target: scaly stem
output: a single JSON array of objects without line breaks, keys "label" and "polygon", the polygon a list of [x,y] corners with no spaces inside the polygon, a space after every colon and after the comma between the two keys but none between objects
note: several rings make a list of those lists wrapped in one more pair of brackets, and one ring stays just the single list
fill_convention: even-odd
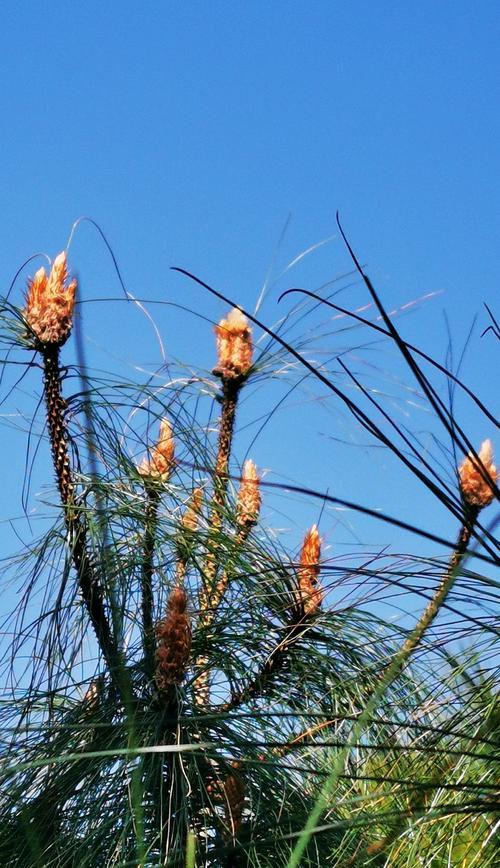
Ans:
[{"label": "scaly stem", "polygon": [[75,485],[68,452],[68,438],[65,417],[66,404],[62,395],[58,346],[48,344],[43,347],[42,353],[44,365],[44,387],[49,435],[57,482],[64,510],[65,520],[73,561],[77,575],[79,587],[91,622],[104,657],[111,670],[119,663],[118,651],[109,626],[105,608],[103,591],[90,560],[87,549],[88,527],[83,513],[78,510],[75,500]]},{"label": "scaly stem", "polygon": [[[208,541],[208,551],[202,577],[202,586],[200,592],[200,625],[203,629],[211,623],[211,606],[219,565],[217,554],[220,547],[220,533],[223,523],[228,481],[228,469],[232,443],[237,402],[242,382],[241,378],[227,377],[223,376],[222,381],[222,407],[219,428],[218,448],[214,474],[214,487],[209,518]],[[195,681],[195,700],[197,705],[203,706],[209,703],[209,674],[207,669],[208,659],[207,655],[200,655],[195,664],[201,671]]]},{"label": "scaly stem", "polygon": [[[212,592],[209,596],[207,608],[203,615],[203,624],[205,628],[209,627],[213,621],[215,617],[217,609],[224,595],[231,580],[231,569],[225,569]],[[251,530],[251,525],[244,525],[238,532],[235,539],[235,547],[240,550],[247,540]]]},{"label": "scaly stem", "polygon": [[395,661],[399,660],[401,670],[422,639],[424,634],[431,625],[450,592],[456,580],[459,568],[468,547],[478,514],[478,508],[468,507],[465,519],[458,536],[457,543],[449,562],[448,568],[441,581],[435,593],[421,617],[415,629],[405,642],[396,656]]},{"label": "scaly stem", "polygon": [[[210,612],[213,618],[218,607],[226,591],[231,579],[231,573],[227,568],[223,573],[214,590],[210,602]],[[246,542],[251,530],[251,525],[244,525],[238,532],[235,539],[235,545],[237,549],[241,550]]]},{"label": "scaly stem", "polygon": [[237,380],[224,378],[222,385],[222,407],[219,428],[218,448],[214,474],[214,490],[211,505],[209,521],[209,549],[203,575],[203,587],[201,605],[202,613],[207,608],[210,595],[212,591],[218,569],[217,553],[220,543],[218,538],[223,522],[228,482],[228,469],[233,436],[235,416],[240,384]]},{"label": "scaly stem", "polygon": [[143,557],[141,577],[141,595],[143,642],[145,669],[149,677],[153,678],[154,670],[155,639],[153,621],[153,592],[152,588],[153,566],[156,533],[158,521],[158,511],[160,500],[160,492],[157,482],[146,479],[145,483],[146,497],[145,528],[143,551]]}]

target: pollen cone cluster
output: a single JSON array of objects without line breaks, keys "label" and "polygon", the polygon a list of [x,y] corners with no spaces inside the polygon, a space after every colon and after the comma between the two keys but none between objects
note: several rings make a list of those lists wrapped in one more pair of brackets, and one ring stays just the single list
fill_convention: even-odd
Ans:
[{"label": "pollen cone cluster", "polygon": [[181,521],[182,525],[186,530],[194,532],[197,528],[201,511],[203,492],[201,488],[195,488],[192,493]]},{"label": "pollen cone cluster", "polygon": [[165,482],[168,480],[174,463],[175,443],[172,433],[171,425],[167,419],[163,419],[160,424],[160,434],[158,442],[150,451],[150,456],[143,459],[137,467],[139,474],[144,477]]},{"label": "pollen cone cluster", "polygon": [[218,360],[214,373],[228,380],[244,377],[248,372],[252,364],[253,350],[251,330],[246,317],[239,308],[233,308],[226,318],[221,319],[215,328]]},{"label": "pollen cone cluster", "polygon": [[100,700],[102,689],[102,682],[98,679],[94,679],[90,684],[84,696],[83,703],[85,707],[86,714],[89,715],[97,709]]},{"label": "pollen cone cluster", "polygon": [[61,346],[67,339],[71,331],[77,281],[73,280],[68,284],[66,255],[63,251],[55,258],[48,276],[43,267],[38,270],[33,279],[29,280],[26,296],[26,303],[23,314],[36,344]]},{"label": "pollen cone cluster", "polygon": [[226,820],[231,829],[233,835],[237,834],[238,830],[241,825],[244,807],[245,797],[245,781],[242,773],[236,770],[236,763],[234,763],[235,771],[230,773],[224,782],[223,788],[226,804],[225,806]]},{"label": "pollen cone cluster", "polygon": [[259,482],[259,477],[256,466],[252,460],[247,460],[244,465],[241,482],[238,494],[237,505],[237,523],[240,529],[248,529],[257,523],[259,515],[261,503],[261,498]]},{"label": "pollen cone cluster", "polygon": [[195,488],[192,493],[181,519],[180,526],[176,538],[176,552],[177,556],[176,571],[176,578],[179,585],[183,584],[186,575],[188,562],[192,554],[195,541],[194,533],[198,527],[202,504],[203,492],[201,488]]},{"label": "pollen cone cluster", "polygon": [[315,613],[322,603],[323,595],[323,590],[318,580],[320,568],[319,562],[321,547],[319,534],[316,524],[306,534],[303,543],[300,556],[300,565],[298,571],[298,602],[305,615],[311,615]]},{"label": "pollen cone cluster", "polygon": [[191,628],[189,616],[187,612],[187,596],[184,589],[177,587],[170,592],[167,605],[168,610],[166,617],[156,626],[157,646],[155,658],[156,663],[155,680],[157,686],[160,691],[166,691],[170,686],[182,683],[189,660],[191,644]]},{"label": "pollen cone cluster", "polygon": [[479,509],[486,507],[492,502],[494,495],[493,487],[498,478],[498,471],[493,462],[493,453],[491,441],[486,439],[482,444],[478,454],[481,466],[470,452],[459,467],[459,478],[461,494],[464,502],[469,506]]}]

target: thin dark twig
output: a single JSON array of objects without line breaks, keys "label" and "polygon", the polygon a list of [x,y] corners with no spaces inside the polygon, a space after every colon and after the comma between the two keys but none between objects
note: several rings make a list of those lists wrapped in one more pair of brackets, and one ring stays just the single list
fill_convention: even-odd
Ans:
[{"label": "thin dark twig", "polygon": [[[399,458],[402,463],[436,496],[441,503],[457,517],[457,508],[443,492],[441,488],[432,481],[399,450],[376,424],[326,376],[316,367],[306,359],[287,342],[251,314],[245,311],[245,315],[254,323],[271,336],[319,380],[331,390],[348,408],[363,426]],[[235,302],[228,297],[213,288],[190,272],[180,267],[172,267],[173,270],[183,274],[206,289],[217,297],[229,304],[235,306]]]},{"label": "thin dark twig", "polygon": [[[418,355],[442,373],[466,393],[491,422],[498,428],[500,428],[500,423],[497,418],[492,415],[488,409],[466,384],[445,367],[426,353],[414,345],[404,341],[408,349]],[[278,299],[278,303],[286,296],[297,292],[305,295],[313,299],[321,302],[325,305],[353,319],[387,337],[391,336],[389,331],[380,326],[374,322],[365,318],[354,312],[335,304],[329,300],[323,298],[313,291],[302,288],[294,287],[283,292]]]}]

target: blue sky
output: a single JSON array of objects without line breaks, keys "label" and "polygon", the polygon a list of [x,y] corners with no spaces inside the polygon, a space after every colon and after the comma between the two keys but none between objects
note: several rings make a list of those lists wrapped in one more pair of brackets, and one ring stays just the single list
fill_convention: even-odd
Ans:
[{"label": "blue sky", "polygon": [[[275,278],[299,252],[332,235],[332,240],[299,263],[271,289],[259,314],[271,325],[292,302],[276,303],[279,291],[295,284],[315,289],[351,267],[335,227],[335,213],[338,208],[348,235],[390,310],[429,293],[432,297],[400,321],[404,335],[443,361],[449,343],[444,311],[449,320],[455,354],[459,354],[475,314],[479,319],[463,368],[464,378],[490,406],[497,398],[498,340],[479,334],[489,324],[483,301],[499,314],[500,186],[499,157],[500,9],[497,2],[247,2],[27,2],[4,4],[0,31],[2,135],[0,139],[2,286],[7,286],[24,259],[40,250],[52,256],[65,246],[73,222],[83,214],[97,220],[113,247],[128,289],[140,298],[185,305],[213,321],[225,313],[225,307],[168,269],[173,264],[187,268],[252,310],[269,270]],[[270,479],[292,479],[401,515],[447,537],[456,532],[446,513],[415,488],[386,456],[332,442],[331,436],[366,443],[332,401],[312,402],[321,389],[312,385],[267,427],[255,448],[257,462],[275,473]],[[151,330],[137,311],[118,302],[93,302],[85,307],[89,360],[94,365],[154,367],[162,363]],[[81,223],[71,244],[70,263],[78,271],[85,300],[119,296],[120,289],[108,252],[92,226]],[[159,305],[152,308],[168,353],[209,367],[213,340],[207,325],[193,316]],[[19,477],[24,471],[26,439],[5,426],[2,434],[10,460],[4,470],[2,516],[20,514]],[[367,542],[404,544],[400,536],[354,519],[356,532]],[[458,405],[471,437],[478,442],[493,433],[466,403]],[[324,530],[344,552],[355,537],[328,515]],[[411,410],[404,418],[416,431],[433,428],[411,393]],[[309,525],[317,516],[318,505],[303,505],[285,526]],[[339,296],[346,308],[365,304],[367,295],[359,284]],[[273,401],[258,394],[249,401],[249,417]],[[51,477],[41,454],[34,470],[37,482]],[[382,354],[374,361],[395,376],[402,370]],[[333,335],[323,349],[333,355],[347,338]],[[2,410],[11,415],[25,398],[15,397]],[[363,355],[350,358],[351,366],[369,364]],[[21,299],[23,279],[18,281],[15,297]]]}]

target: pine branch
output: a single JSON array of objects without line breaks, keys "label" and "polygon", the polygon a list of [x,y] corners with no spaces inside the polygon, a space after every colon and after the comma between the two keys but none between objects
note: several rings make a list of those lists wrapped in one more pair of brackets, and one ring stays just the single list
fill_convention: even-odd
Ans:
[{"label": "pine branch", "polygon": [[[245,379],[242,375],[228,375],[225,370],[217,371],[222,378],[221,412],[219,424],[218,447],[214,475],[214,488],[210,509],[208,535],[208,552],[202,574],[202,582],[200,590],[200,615],[199,624],[202,629],[208,627],[213,619],[213,605],[216,581],[219,568],[220,537],[224,519],[224,512],[229,478],[228,471],[231,452],[237,404],[240,390]],[[209,705],[209,686],[208,655],[200,655],[194,664],[200,670],[195,681],[195,696],[197,705],[202,706]]]},{"label": "pine branch", "polygon": [[153,591],[152,586],[153,564],[160,498],[160,492],[157,482],[146,477],[145,482],[146,499],[145,524],[141,578],[142,637],[143,641],[145,671],[150,679],[154,676],[154,667],[155,641],[153,618]]},{"label": "pine branch", "polygon": [[63,507],[70,548],[81,594],[103,655],[112,671],[119,663],[119,656],[117,647],[109,625],[104,602],[104,593],[97,574],[88,553],[88,528],[84,513],[77,507],[75,495],[75,485],[68,452],[68,436],[65,415],[66,404],[62,395],[58,345],[47,344],[41,349],[44,368],[44,389],[49,435],[56,477]]},{"label": "pine branch", "polygon": [[300,638],[311,625],[311,617],[302,614],[302,620],[294,622],[288,625],[288,631],[285,637],[271,652],[251,682],[240,690],[233,693],[229,701],[218,706],[212,711],[217,712],[228,712],[265,693],[273,679],[282,669],[293,649],[297,644]]},{"label": "pine branch", "polygon": [[[289,862],[289,868],[298,868],[303,854],[318,822],[328,803],[328,799],[342,772],[348,752],[354,744],[358,743],[368,721],[388,689],[407,664],[435,619],[450,593],[457,579],[459,569],[467,550],[481,506],[464,500],[464,519],[458,535],[456,546],[442,579],[413,631],[381,674],[379,681],[365,705],[363,712],[353,727],[346,746],[339,752],[332,771],[319,794],[314,808],[295,847]],[[486,485],[487,497],[491,490]],[[462,484],[462,494],[464,497],[464,489]],[[486,498],[482,505],[487,505]]]},{"label": "pine branch", "polygon": [[200,611],[204,615],[210,607],[210,598],[214,587],[219,565],[217,554],[220,548],[220,532],[222,528],[229,476],[228,469],[231,452],[235,418],[238,399],[242,381],[223,377],[222,382],[221,413],[219,424],[218,447],[214,473],[214,489],[210,509],[208,539],[208,552],[202,576],[203,587],[200,596]]}]

